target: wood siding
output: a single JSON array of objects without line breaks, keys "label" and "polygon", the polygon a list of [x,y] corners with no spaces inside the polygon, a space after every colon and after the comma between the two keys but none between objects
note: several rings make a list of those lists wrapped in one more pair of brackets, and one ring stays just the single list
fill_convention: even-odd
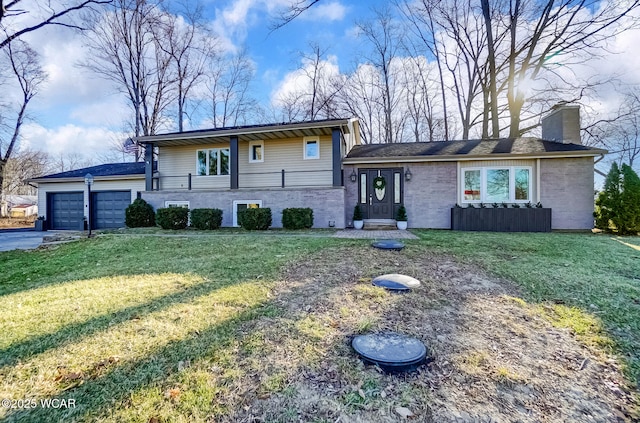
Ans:
[{"label": "wood siding", "polygon": [[[331,137],[320,137],[320,159],[304,160],[304,144],[302,138],[294,138],[278,140],[265,140],[263,149],[264,161],[256,163],[249,163],[249,142],[239,142],[239,188],[244,189],[275,187],[281,187],[282,179],[282,169],[285,169],[285,187],[321,187],[332,186],[332,144]],[[192,173],[192,189],[230,189],[230,176],[196,176],[196,150],[215,148],[229,148],[229,144],[213,144],[209,145],[169,147],[160,148],[158,160],[158,170],[160,178],[159,190],[188,189],[188,174]]]}]

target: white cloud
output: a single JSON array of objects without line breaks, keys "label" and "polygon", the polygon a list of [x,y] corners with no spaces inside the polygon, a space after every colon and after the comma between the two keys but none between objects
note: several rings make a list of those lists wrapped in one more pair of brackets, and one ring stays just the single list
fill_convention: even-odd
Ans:
[{"label": "white cloud", "polygon": [[113,151],[112,146],[117,142],[123,140],[126,136],[122,133],[113,131],[103,127],[84,127],[68,124],[53,128],[46,128],[38,124],[30,123],[23,126],[22,133],[21,147],[40,150],[55,155],[70,153],[75,153],[94,159],[100,155],[107,154]]},{"label": "white cloud", "polygon": [[[309,93],[312,88],[312,82],[309,76],[312,72],[314,64],[311,60],[304,60],[302,68],[287,73],[273,91],[271,95],[271,103],[275,106],[281,105],[286,99],[301,93]],[[321,61],[318,66],[320,70],[320,84],[330,84],[330,79],[340,74],[337,56],[330,56],[325,60]]]},{"label": "white cloud", "polygon": [[301,15],[300,18],[310,20],[320,20],[339,21],[345,18],[348,9],[344,5],[337,1],[333,1],[329,3],[321,3],[313,7]]}]

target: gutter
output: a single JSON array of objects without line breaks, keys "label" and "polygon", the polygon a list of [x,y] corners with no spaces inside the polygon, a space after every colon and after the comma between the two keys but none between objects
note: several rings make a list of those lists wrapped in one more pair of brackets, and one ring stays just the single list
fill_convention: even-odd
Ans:
[{"label": "gutter", "polygon": [[451,155],[429,156],[406,156],[384,157],[379,157],[345,158],[343,164],[359,164],[382,163],[404,163],[427,162],[471,161],[486,160],[509,159],[528,159],[551,158],[567,158],[594,157],[598,155],[604,156],[603,150],[586,150],[588,151],[566,152],[553,152],[522,155],[506,154],[496,154],[472,156]]},{"label": "gutter", "polygon": [[157,135],[139,136],[134,139],[139,143],[146,144],[166,140],[186,140],[210,137],[222,137],[234,135],[251,135],[282,131],[327,128],[338,126],[342,129],[346,127],[348,129],[349,119],[338,119],[340,120],[300,123],[298,124],[294,123],[281,125],[237,128],[192,132],[174,133]]},{"label": "gutter", "polygon": [[[84,176],[80,177],[75,177],[53,178],[35,178],[27,180],[27,183],[33,182],[38,184],[47,183],[70,182],[80,182],[84,183]],[[129,179],[145,179],[145,174],[135,174],[133,175],[122,175],[100,176],[93,177],[95,182],[104,181],[131,180]]]}]

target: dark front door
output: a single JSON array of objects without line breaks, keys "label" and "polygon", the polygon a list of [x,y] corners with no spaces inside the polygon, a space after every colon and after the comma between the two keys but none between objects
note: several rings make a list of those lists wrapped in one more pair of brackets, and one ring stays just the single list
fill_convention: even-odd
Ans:
[{"label": "dark front door", "polygon": [[401,200],[401,186],[396,186],[401,184],[401,169],[391,168],[381,168],[379,169],[361,169],[359,172],[361,209],[362,207],[364,219],[395,219],[395,211]]}]

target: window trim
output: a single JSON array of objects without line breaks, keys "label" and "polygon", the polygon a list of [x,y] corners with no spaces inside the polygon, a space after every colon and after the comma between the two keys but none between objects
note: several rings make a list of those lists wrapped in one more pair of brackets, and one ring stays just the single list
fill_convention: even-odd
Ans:
[{"label": "window trim", "polygon": [[[318,136],[312,136],[308,137],[304,137],[303,140],[303,160],[316,160],[320,159],[320,140]],[[307,153],[307,144],[310,142],[315,142],[317,146],[317,155],[315,156],[308,156]]]},{"label": "window trim", "polygon": [[[220,154],[220,151],[227,150],[229,159],[230,159],[230,147],[214,147],[216,148],[196,149],[196,177],[200,178],[209,177],[229,177],[231,172],[229,168],[229,174],[220,174],[212,175],[208,173],[210,168],[209,162],[210,156],[210,151],[214,150],[218,150],[217,161],[217,166],[218,172],[220,172],[222,163],[222,154]],[[203,175],[199,175],[199,152],[206,152],[206,158],[205,167],[207,174]],[[230,161],[229,164],[230,167]]]},{"label": "window trim", "polygon": [[237,205],[240,204],[258,204],[259,208],[263,208],[263,204],[262,200],[233,200],[232,205],[232,223],[233,227],[239,227],[237,216]]},{"label": "window trim", "polygon": [[[533,179],[533,166],[521,165],[523,166],[485,166],[463,167],[460,168],[459,199],[461,204],[493,204],[487,201],[486,189],[487,187],[487,170],[509,170],[509,199],[504,203],[513,204],[525,204],[532,201]],[[464,176],[466,171],[477,171],[480,170],[480,200],[464,200],[465,180]],[[528,198],[523,200],[517,200],[515,190],[515,179],[516,171],[521,169],[528,170],[529,174],[529,183]]]},{"label": "window trim", "polygon": [[[250,141],[249,144],[249,148],[248,157],[249,163],[263,163],[264,161],[264,152],[265,154],[264,141],[262,140],[259,140],[255,141]],[[256,146],[260,146],[261,148],[261,159],[259,160],[253,158],[253,147]]]}]

